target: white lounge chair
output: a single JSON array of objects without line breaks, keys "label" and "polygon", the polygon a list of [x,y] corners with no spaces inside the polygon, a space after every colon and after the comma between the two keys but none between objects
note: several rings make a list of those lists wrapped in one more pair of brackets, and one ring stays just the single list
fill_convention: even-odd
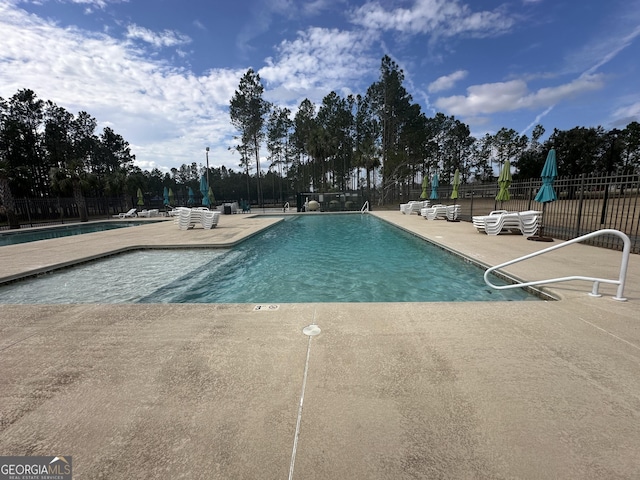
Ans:
[{"label": "white lounge chair", "polygon": [[220,215],[220,212],[216,211],[206,211],[201,214],[201,222],[203,229],[209,229],[214,228],[217,226]]},{"label": "white lounge chair", "polygon": [[487,216],[484,221],[484,232],[489,235],[497,235],[506,232],[519,233],[525,236],[532,236],[537,232],[539,225],[540,211],[524,211],[522,212],[510,212]]},{"label": "white lounge chair", "polygon": [[420,212],[422,216],[428,220],[443,219],[447,219],[447,206],[440,204],[438,204],[431,207],[422,209]]},{"label": "white lounge chair", "polygon": [[175,222],[181,230],[186,230],[195,227],[196,224],[200,223],[204,229],[210,229],[216,227],[221,213],[217,211],[211,211],[206,208],[179,208]]},{"label": "white lounge chair", "polygon": [[176,218],[176,222],[180,230],[186,230],[194,227],[195,223],[195,218],[192,218],[192,213],[191,209],[185,208],[181,208],[178,210],[178,214]]},{"label": "white lounge chair", "polygon": [[478,232],[485,233],[485,223],[486,219],[497,216],[504,213],[508,213],[507,210],[497,210],[491,211],[488,215],[478,216],[472,216],[472,222],[474,226],[478,231]]},{"label": "white lounge chair", "polygon": [[458,218],[461,208],[462,207],[458,204],[453,204],[455,205],[448,205],[446,208],[446,219],[449,221],[456,221]]},{"label": "white lounge chair", "polygon": [[410,215],[410,214],[415,212],[419,214],[422,209],[428,207],[430,202],[428,201],[411,201],[405,204],[400,204],[400,209],[401,213]]},{"label": "white lounge chair", "polygon": [[133,208],[128,211],[129,212],[123,213],[119,213],[118,215],[114,215],[114,218],[119,218],[123,219],[126,218],[137,217],[137,209],[135,208]]},{"label": "white lounge chair", "polygon": [[155,217],[159,215],[159,210],[157,209],[152,209],[148,210],[142,210],[141,212],[137,212],[137,213],[139,217],[144,217],[148,218]]}]

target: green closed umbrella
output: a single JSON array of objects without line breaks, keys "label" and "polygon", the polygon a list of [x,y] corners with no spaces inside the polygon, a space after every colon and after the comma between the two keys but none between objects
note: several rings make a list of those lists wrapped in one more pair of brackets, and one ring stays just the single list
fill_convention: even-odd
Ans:
[{"label": "green closed umbrella", "polygon": [[174,203],[175,196],[172,189],[170,187],[169,189],[168,196],[170,205],[171,204],[172,206]]},{"label": "green closed umbrella", "polygon": [[502,202],[510,200],[510,196],[509,189],[512,179],[512,175],[510,169],[510,164],[509,160],[506,160],[498,178],[499,191],[494,200]]},{"label": "green closed umbrella", "polygon": [[215,196],[214,196],[212,188],[209,185],[208,191],[208,195],[209,202],[211,207],[215,207]]},{"label": "green closed umbrella", "polygon": [[537,202],[542,203],[542,219],[541,221],[538,235],[528,237],[529,240],[550,242],[554,240],[549,237],[544,237],[543,233],[544,227],[545,210],[546,204],[557,200],[557,196],[553,184],[557,175],[557,164],[556,153],[554,149],[550,149],[541,173],[542,185],[534,200]]},{"label": "green closed umbrella", "polygon": [[144,204],[144,199],[143,194],[140,188],[138,188],[137,193],[137,199],[138,197],[137,205],[139,206],[143,206]]},{"label": "green closed umbrella", "polygon": [[460,174],[459,169],[456,169],[454,174],[453,183],[453,189],[450,198],[455,201],[454,202],[454,206],[455,204],[459,194],[458,189],[459,191],[460,181]]},{"label": "green closed umbrella", "polygon": [[195,198],[193,189],[190,186],[188,189],[188,200],[187,202],[188,206],[193,206],[193,205],[195,202]]},{"label": "green closed umbrella", "polygon": [[428,198],[428,191],[427,193],[428,185],[428,177],[426,176],[424,176],[422,182],[422,191],[420,197],[420,199],[425,200]]}]

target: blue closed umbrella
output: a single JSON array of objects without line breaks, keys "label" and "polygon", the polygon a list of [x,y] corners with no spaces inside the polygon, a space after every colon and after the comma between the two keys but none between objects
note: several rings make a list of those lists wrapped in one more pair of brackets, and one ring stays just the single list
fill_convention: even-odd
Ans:
[{"label": "blue closed umbrella", "polygon": [[432,189],[430,197],[430,199],[438,199],[438,194],[437,189],[439,185],[438,177],[437,174],[434,174],[431,184]]},{"label": "blue closed umbrella", "polygon": [[166,206],[170,204],[169,197],[169,191],[167,187],[164,187],[163,195],[164,199],[164,206]]},{"label": "blue closed umbrella", "polygon": [[541,174],[542,182],[542,186],[535,197],[535,201],[545,204],[557,200],[557,196],[553,185],[554,181],[557,176],[557,167],[556,154],[554,149],[551,149],[548,154]]},{"label": "blue closed umbrella", "polygon": [[557,200],[557,196],[553,184],[557,175],[557,166],[556,153],[554,149],[551,149],[548,154],[541,175],[542,181],[542,185],[534,200],[537,202],[542,203],[542,218],[539,230],[539,235],[527,237],[528,239],[536,241],[544,241],[549,242],[554,240],[552,238],[543,236],[545,213],[546,204]]},{"label": "blue closed umbrella", "polygon": [[208,196],[208,190],[209,190],[206,179],[205,175],[202,175],[200,181],[200,191],[203,197],[202,200],[202,205],[207,207],[211,204],[210,203]]},{"label": "blue closed umbrella", "polygon": [[193,189],[190,187],[189,186],[188,193],[188,199],[187,203],[190,207],[191,206],[195,203],[195,198]]}]

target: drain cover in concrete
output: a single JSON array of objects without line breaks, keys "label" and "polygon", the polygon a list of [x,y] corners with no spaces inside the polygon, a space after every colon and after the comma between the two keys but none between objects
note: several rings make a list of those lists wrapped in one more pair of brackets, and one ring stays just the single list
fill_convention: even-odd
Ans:
[{"label": "drain cover in concrete", "polygon": [[279,305],[275,304],[272,304],[268,305],[255,305],[254,309],[252,310],[257,311],[272,311],[277,310],[279,309]]},{"label": "drain cover in concrete", "polygon": [[312,324],[304,328],[303,331],[304,334],[309,336],[313,336],[318,335],[321,331],[321,329],[316,325]]}]

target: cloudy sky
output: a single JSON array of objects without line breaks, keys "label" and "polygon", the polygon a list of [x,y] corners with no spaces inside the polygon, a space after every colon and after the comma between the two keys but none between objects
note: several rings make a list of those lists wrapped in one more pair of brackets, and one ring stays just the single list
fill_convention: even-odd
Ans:
[{"label": "cloudy sky", "polygon": [[265,99],[294,110],[305,97],[317,104],[330,92],[364,94],[368,86],[378,79],[381,57],[387,53],[405,71],[405,87],[429,117],[440,111],[466,122],[476,137],[506,127],[529,135],[534,124],[541,123],[549,134],[555,129],[596,126],[622,128],[640,117],[640,0],[239,0],[214,2],[199,0],[1,0],[0,7],[0,96],[7,99],[23,87],[33,89],[40,99],[51,100],[73,113],[85,110],[99,121],[99,130],[108,125],[129,142],[141,168],[166,170],[193,162],[205,164],[205,147],[210,146],[209,165],[238,169],[239,157],[230,150],[235,132],[229,121],[228,106],[242,75],[251,67],[260,74],[265,90]]}]

